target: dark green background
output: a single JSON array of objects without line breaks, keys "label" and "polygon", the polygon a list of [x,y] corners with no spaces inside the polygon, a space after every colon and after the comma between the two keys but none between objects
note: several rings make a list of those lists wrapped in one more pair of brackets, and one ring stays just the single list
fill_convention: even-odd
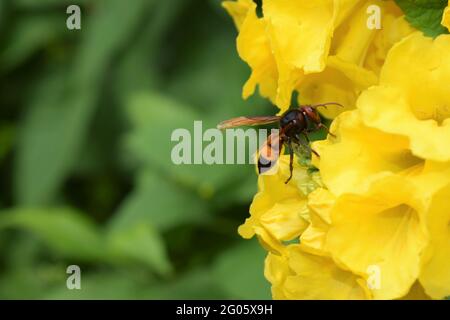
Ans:
[{"label": "dark green background", "polygon": [[[204,120],[204,127],[212,127],[221,120],[243,114],[272,114],[276,111],[260,98],[241,100],[241,89],[250,70],[238,57],[235,46],[236,28],[217,0],[77,0],[0,0],[0,298],[135,298],[144,299],[173,298],[219,298],[256,299],[270,298],[270,288],[263,276],[264,252],[255,240],[247,241],[238,237],[237,228],[248,215],[248,207],[256,190],[256,178],[253,166],[174,166],[170,160],[171,143],[170,134],[174,128],[192,128],[194,120]],[[78,3],[82,9],[82,30],[70,32],[66,27],[66,6]],[[81,290],[67,290],[66,285],[66,267],[73,264],[81,266]]]}]

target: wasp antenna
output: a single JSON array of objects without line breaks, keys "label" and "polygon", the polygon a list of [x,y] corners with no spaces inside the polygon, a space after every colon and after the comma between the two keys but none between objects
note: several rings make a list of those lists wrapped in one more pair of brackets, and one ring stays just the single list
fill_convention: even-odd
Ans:
[{"label": "wasp antenna", "polygon": [[322,107],[326,107],[325,108],[329,105],[333,105],[337,106],[344,107],[342,104],[335,102],[330,102],[326,103],[314,105],[311,105],[312,108]]}]

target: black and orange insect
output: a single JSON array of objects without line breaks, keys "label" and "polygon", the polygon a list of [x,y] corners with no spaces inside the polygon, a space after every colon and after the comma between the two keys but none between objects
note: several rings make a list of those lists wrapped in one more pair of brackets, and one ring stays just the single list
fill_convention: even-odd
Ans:
[{"label": "black and orange insect", "polygon": [[[267,171],[275,165],[278,159],[280,149],[283,145],[288,147],[290,156],[290,177],[285,181],[286,185],[291,180],[293,172],[293,163],[294,149],[295,145],[300,145],[305,146],[318,157],[320,155],[310,147],[308,133],[324,128],[330,135],[334,136],[325,125],[321,122],[321,118],[317,110],[318,107],[325,107],[329,105],[343,106],[337,103],[332,102],[315,105],[304,105],[297,108],[288,110],[279,116],[269,116],[239,117],[221,122],[217,127],[220,129],[225,129],[243,126],[250,126],[268,124],[278,122],[279,126],[278,134],[271,134],[267,139],[260,149],[258,155],[258,171],[260,174]],[[303,135],[304,140],[300,139]]]}]

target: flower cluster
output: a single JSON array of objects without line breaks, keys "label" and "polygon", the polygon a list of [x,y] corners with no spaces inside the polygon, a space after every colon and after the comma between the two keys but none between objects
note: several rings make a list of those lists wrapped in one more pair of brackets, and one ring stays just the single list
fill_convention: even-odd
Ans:
[{"label": "flower cluster", "polygon": [[[289,157],[282,155],[279,160],[279,169],[275,174],[258,176],[258,190],[250,209],[250,216],[238,230],[245,239],[256,235],[268,252],[265,264],[265,275],[272,285],[272,294],[275,299],[443,299],[450,294],[450,35],[441,35],[433,40],[410,28],[393,2],[337,0],[310,1],[306,0],[263,0],[263,17],[257,17],[255,4],[249,0],[224,3],[240,30],[237,42],[240,56],[252,67],[252,73],[244,88],[244,96],[249,96],[258,84],[261,94],[268,97],[282,110],[287,109],[293,90],[299,91],[302,102],[337,101],[354,108],[337,115],[336,110],[329,110],[328,116],[335,117],[331,127],[332,134],[326,140],[314,142],[313,147],[321,156],[313,158],[314,171],[295,162],[294,175],[289,185],[283,184],[289,174]],[[375,2],[383,8],[383,30],[370,30],[366,25],[367,7]],[[450,26],[450,10],[444,10],[443,25]]]}]

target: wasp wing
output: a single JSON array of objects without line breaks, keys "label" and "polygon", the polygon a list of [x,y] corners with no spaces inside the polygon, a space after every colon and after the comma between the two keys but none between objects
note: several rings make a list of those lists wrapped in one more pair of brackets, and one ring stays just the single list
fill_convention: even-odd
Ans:
[{"label": "wasp wing", "polygon": [[217,125],[218,130],[219,129],[225,129],[237,127],[242,126],[250,126],[267,124],[272,123],[279,121],[280,117],[278,116],[262,116],[248,117],[240,116],[242,117],[233,118],[222,122]]}]

